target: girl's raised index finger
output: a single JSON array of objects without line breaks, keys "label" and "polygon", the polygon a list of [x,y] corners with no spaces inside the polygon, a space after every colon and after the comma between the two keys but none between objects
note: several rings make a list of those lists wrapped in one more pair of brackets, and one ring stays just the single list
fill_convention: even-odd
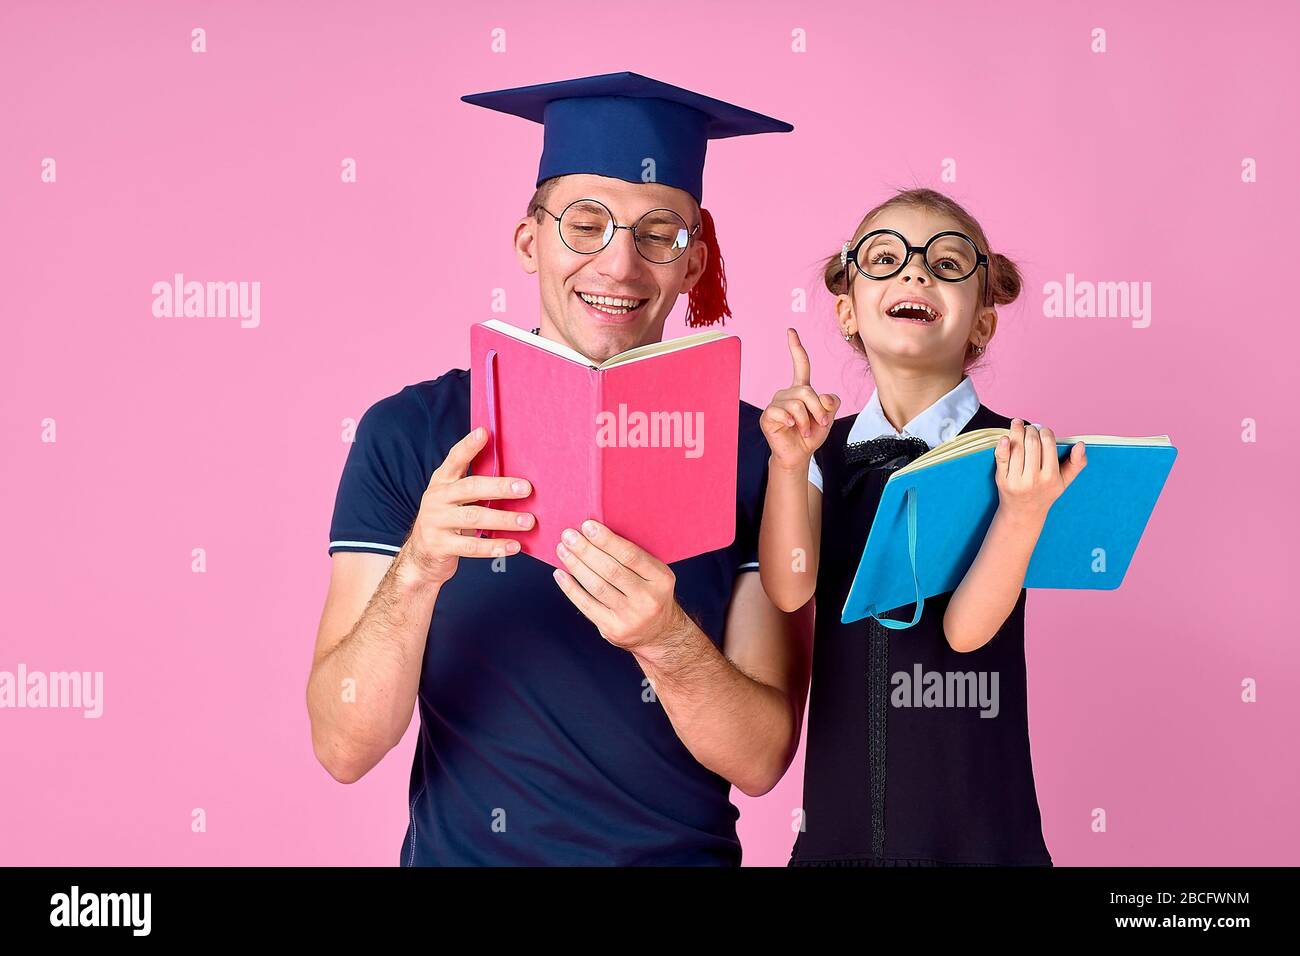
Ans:
[{"label": "girl's raised index finger", "polygon": [[810,360],[800,341],[797,331],[793,328],[788,328],[788,339],[793,367],[792,387],[810,385]]}]

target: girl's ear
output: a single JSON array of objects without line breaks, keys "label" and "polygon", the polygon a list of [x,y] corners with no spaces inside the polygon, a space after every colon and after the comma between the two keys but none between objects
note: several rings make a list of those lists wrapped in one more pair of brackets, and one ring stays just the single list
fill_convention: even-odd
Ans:
[{"label": "girl's ear", "polygon": [[537,221],[535,217],[526,217],[518,221],[514,234],[514,248],[520,264],[526,274],[536,274],[539,268],[538,257],[538,248]]},{"label": "girl's ear", "polygon": [[986,347],[995,334],[998,318],[997,310],[993,307],[977,310],[973,328],[979,335],[979,341]]},{"label": "girl's ear", "polygon": [[841,293],[836,296],[835,309],[841,335],[847,335],[852,336],[857,334],[858,329],[851,296],[846,293]]}]

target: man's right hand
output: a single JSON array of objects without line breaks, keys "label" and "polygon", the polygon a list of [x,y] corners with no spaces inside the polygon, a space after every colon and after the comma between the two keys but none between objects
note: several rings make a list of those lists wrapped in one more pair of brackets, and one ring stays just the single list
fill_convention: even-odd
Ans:
[{"label": "man's right hand", "polygon": [[532,513],[499,510],[474,503],[494,499],[523,498],[532,493],[531,484],[523,479],[508,477],[471,476],[467,474],[470,465],[487,440],[487,428],[479,427],[457,442],[434,472],[422,497],[419,512],[403,549],[428,582],[441,584],[455,575],[460,557],[499,557],[517,553],[520,548],[519,541],[509,538],[479,538],[478,530],[515,531],[531,529],[536,521]]}]

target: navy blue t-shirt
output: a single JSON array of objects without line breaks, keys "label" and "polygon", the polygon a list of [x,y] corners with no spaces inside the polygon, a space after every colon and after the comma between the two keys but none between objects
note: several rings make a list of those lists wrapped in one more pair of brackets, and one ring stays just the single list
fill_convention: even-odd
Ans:
[{"label": "navy blue t-shirt", "polygon": [[[505,558],[461,558],[455,575],[439,591],[425,649],[418,700],[420,731],[409,787],[409,823],[401,851],[402,865],[568,864],[739,865],[741,855],[727,780],[701,766],[683,745],[632,655],[608,643],[558,588],[549,565],[522,553]],[[432,381],[419,382],[373,404],[361,419],[341,477],[330,532],[329,552],[356,551],[395,555],[406,540],[433,471],[470,428],[470,373],[456,368]],[[758,421],[761,409],[740,402],[736,538],[730,547],[674,563],[677,600],[719,648],[737,574],[757,569],[757,547],[768,452]]]}]

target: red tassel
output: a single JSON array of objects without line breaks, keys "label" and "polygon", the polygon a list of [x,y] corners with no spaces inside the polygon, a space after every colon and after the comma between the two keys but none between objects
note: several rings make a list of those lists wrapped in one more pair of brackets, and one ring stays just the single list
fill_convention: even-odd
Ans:
[{"label": "red tassel", "polygon": [[725,323],[725,318],[732,314],[726,299],[726,280],[724,264],[718,245],[713,218],[707,209],[701,208],[701,225],[700,236],[708,252],[705,270],[688,295],[689,304],[685,324],[692,328],[712,325],[719,322]]}]

